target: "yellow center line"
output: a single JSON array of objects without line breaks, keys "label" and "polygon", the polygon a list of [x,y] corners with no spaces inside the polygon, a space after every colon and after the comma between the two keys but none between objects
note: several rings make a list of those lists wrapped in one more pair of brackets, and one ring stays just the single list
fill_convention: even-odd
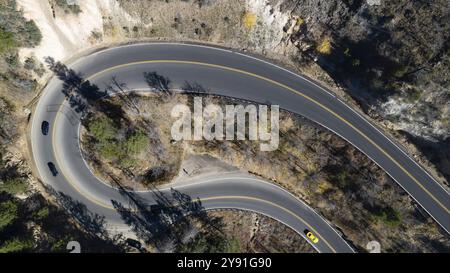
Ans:
[{"label": "yellow center line", "polygon": [[305,98],[330,113],[350,127],[362,136],[386,156],[386,157],[393,162],[408,176],[442,208],[449,214],[450,210],[430,192],[410,173],[386,151],[377,144],[364,133],[344,118],[326,106],[314,99],[286,85],[276,81],[254,73],[226,66],[201,62],[173,60],[147,60],[145,61],[132,62],[111,67],[91,75],[88,79],[92,79],[110,71],[120,68],[129,66],[152,63],[166,63],[189,64],[197,65],[201,66],[212,67],[235,72],[257,78],[281,87],[289,91]]},{"label": "yellow center line", "polygon": [[[132,62],[111,67],[108,68],[93,74],[85,79],[87,80],[91,80],[103,74],[116,69],[129,66],[152,63],[165,63],[188,64],[217,68],[242,74],[257,78],[278,86],[298,95],[301,96],[325,110],[346,124],[362,136],[393,162],[406,174],[440,206],[449,214],[449,210],[432,194],[411,174],[398,162],[365,134],[344,118],[326,106],[314,99],[284,84],[257,74],[242,70],[230,67],[214,64],[191,61],[169,60],[147,60],[145,61]],[[63,175],[72,186],[81,194],[90,201],[102,207],[110,209],[114,209],[113,207],[97,200],[84,193],[72,180],[72,177],[66,177],[66,172],[62,171]],[[313,228],[300,217],[294,213],[283,207],[269,201],[251,197],[238,197],[241,198],[252,199],[271,204],[293,215],[300,220],[319,236],[321,237]],[[60,168],[63,168],[56,151],[56,147],[54,144],[54,155]],[[58,110],[55,120],[55,125],[59,117],[60,111]],[[203,198],[202,200],[211,200],[214,198],[221,198],[219,197]],[[53,142],[55,138],[55,126],[53,126]],[[334,251],[334,249],[324,240],[327,245]]]},{"label": "yellow center line", "polygon": [[[324,241],[327,246],[335,253],[337,252],[324,237],[318,232],[308,223],[302,218],[290,210],[282,206],[267,200],[262,199],[254,197],[244,196],[217,196],[213,197],[198,198],[195,200],[204,201],[226,199],[240,199],[257,201],[271,205],[284,211],[293,216],[304,224],[313,232],[320,238]],[[72,177],[68,178],[66,175],[67,173],[63,171],[63,165],[60,164],[59,157],[54,154],[54,155],[63,175],[66,179],[79,193],[90,201],[104,208],[112,210],[117,210],[112,206],[104,203],[96,199],[91,197],[90,194],[87,194],[82,190],[72,181]],[[55,125],[59,116],[58,117],[58,113],[55,119]],[[54,140],[55,129],[52,133]],[[139,210],[133,209],[130,210],[136,212]]]},{"label": "yellow center line", "polygon": [[202,198],[199,200],[204,201],[212,200],[229,199],[241,199],[257,201],[271,205],[280,209],[295,217],[295,218],[299,220],[304,224],[318,237],[320,237],[331,250],[336,253],[336,250],[325,240],[323,236],[321,236],[319,232],[318,232],[308,223],[302,218],[295,213],[288,209],[284,207],[272,202],[267,200],[254,197],[242,196],[219,196],[215,197],[212,197]]},{"label": "yellow center line", "polygon": [[[315,233],[318,237],[322,239],[327,246],[335,253],[337,252],[324,237],[318,232],[308,223],[302,218],[290,210],[282,206],[267,200],[262,199],[254,197],[244,196],[217,196],[215,197],[211,197],[201,198],[195,199],[201,201],[215,200],[226,199],[241,199],[258,201],[264,203],[271,205],[280,209],[290,214],[307,226],[311,231]],[[64,177],[74,189],[91,202],[109,210],[116,210],[113,206],[98,200],[87,193],[77,186],[77,183],[73,182],[76,180],[66,171],[64,171],[64,165],[60,162],[57,150],[57,145],[54,145],[54,156],[61,171],[61,172]],[[53,127],[52,134],[52,140],[55,141],[55,133],[56,131]],[[57,124],[59,117],[59,112],[58,110],[55,120],[55,124]],[[132,210],[136,212],[133,208]]]}]

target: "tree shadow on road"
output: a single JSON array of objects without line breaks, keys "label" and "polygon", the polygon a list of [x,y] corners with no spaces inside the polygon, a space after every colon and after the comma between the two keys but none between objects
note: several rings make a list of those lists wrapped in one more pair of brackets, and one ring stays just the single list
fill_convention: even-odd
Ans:
[{"label": "tree shadow on road", "polygon": [[144,77],[148,85],[151,89],[162,93],[169,96],[173,95],[173,93],[170,87],[171,82],[169,78],[159,74],[157,72],[153,71],[151,72],[144,72]]},{"label": "tree shadow on road", "polygon": [[112,200],[113,205],[127,225],[134,231],[138,238],[146,243],[154,246],[159,252],[173,252],[179,245],[187,242],[197,235],[196,223],[201,225],[221,232],[223,225],[220,218],[214,217],[209,217],[199,199],[193,199],[188,195],[172,188],[168,191],[163,192],[155,188],[148,192],[148,196],[155,201],[150,204],[139,195],[121,186],[117,179],[111,178],[122,195],[128,202],[128,204],[123,204],[115,200]]},{"label": "tree shadow on road", "polygon": [[133,99],[136,95],[135,91],[132,90],[128,88],[127,84],[118,80],[116,76],[112,76],[111,78],[111,82],[107,85],[107,92],[111,94],[115,94],[123,103],[127,105],[132,109],[133,109],[136,114],[140,114],[140,110],[137,104]]},{"label": "tree shadow on road", "polygon": [[49,69],[63,82],[63,88],[61,91],[68,99],[71,103],[71,105],[76,112],[83,111],[87,106],[87,104],[90,104],[96,100],[106,95],[106,91],[102,91],[95,85],[91,84],[89,80],[85,80],[82,75],[69,68],[64,64],[58,61],[56,61],[51,57],[46,57],[45,60]]},{"label": "tree shadow on road", "polygon": [[115,251],[122,251],[126,250],[125,239],[121,233],[112,234],[108,231],[105,217],[92,212],[84,204],[61,192],[54,189],[47,185],[43,185],[46,192],[54,197],[59,206],[63,208],[68,215],[74,218],[81,225],[83,229],[92,240],[93,241],[98,240],[99,242],[106,243],[114,247]]},{"label": "tree shadow on road", "polygon": [[[85,114],[90,111],[98,111],[102,112],[120,125],[120,120],[126,118],[121,106],[113,103],[109,100],[103,98],[109,94],[107,90],[100,90],[99,87],[87,80],[79,73],[69,68],[64,64],[58,61],[56,61],[51,57],[46,57],[45,60],[49,69],[63,82],[63,87],[61,91],[67,99],[71,108],[78,113]],[[115,85],[120,87],[124,84],[118,83],[113,77],[111,86]]]},{"label": "tree shadow on road", "polygon": [[[222,225],[221,218],[209,217],[200,201],[176,190],[164,191],[153,188],[145,198],[138,194],[123,187],[115,178],[111,177],[112,184],[118,188],[121,195],[127,200],[126,204],[111,199],[112,204],[124,221],[135,233],[139,240],[153,245],[161,252],[173,251],[180,244],[188,241],[196,235],[195,225],[199,224],[221,232]],[[131,92],[126,84],[119,82],[116,77],[112,77],[111,82],[104,90],[100,90],[97,86],[72,69],[48,56],[46,61],[49,68],[63,83],[62,92],[69,102],[71,108],[76,112],[84,115],[90,112],[98,111],[103,113],[119,125],[124,123],[127,118],[120,104],[104,98],[109,94],[118,94],[122,102],[128,103],[138,111],[131,99],[123,94]],[[61,192],[48,187],[47,191],[53,195],[61,206],[83,226],[88,233],[103,239],[112,238],[106,228],[106,221],[104,217],[89,211],[87,207],[82,203]],[[143,76],[151,90],[160,92],[168,98],[173,95],[170,79],[155,72],[145,72]],[[207,91],[198,84],[190,84],[189,88],[199,94]],[[152,204],[147,203],[149,199],[153,200]]]},{"label": "tree shadow on road", "polygon": [[185,81],[181,88],[183,92],[188,93],[201,94],[205,94],[209,93],[210,90],[206,88],[202,85],[197,82],[193,82]]}]

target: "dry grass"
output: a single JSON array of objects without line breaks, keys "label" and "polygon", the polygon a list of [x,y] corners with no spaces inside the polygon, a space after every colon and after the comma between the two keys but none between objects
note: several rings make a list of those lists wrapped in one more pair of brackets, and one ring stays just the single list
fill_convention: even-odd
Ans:
[{"label": "dry grass", "polygon": [[[175,144],[171,143],[170,129],[171,123],[170,110],[178,103],[185,103],[185,97],[181,96],[175,96],[168,100],[149,94],[144,96],[138,95],[131,95],[135,105],[140,110],[139,114],[131,105],[124,103],[118,98],[114,97],[111,101],[116,104],[120,104],[125,112],[126,120],[122,120],[121,129],[117,131],[116,139],[125,141],[126,135],[134,134],[132,132],[144,132],[149,140],[149,145],[143,150],[135,154],[127,154],[127,158],[108,158],[101,154],[101,150],[96,147],[97,141],[88,129],[89,126],[83,126],[82,133],[82,148],[85,153],[90,159],[88,161],[95,174],[102,178],[105,181],[111,181],[111,175],[120,181],[125,186],[135,189],[141,189],[171,181],[178,173],[183,153],[182,144]],[[149,178],[149,173],[158,170],[164,170],[164,174],[160,177],[154,178]],[[85,125],[88,125],[90,121],[101,117],[101,113],[95,113],[90,116]]]},{"label": "dry grass", "polygon": [[229,236],[235,238],[239,241],[240,250],[244,252],[257,253],[314,253],[315,251],[308,242],[301,238],[296,232],[279,222],[268,217],[249,212],[241,211],[235,211],[223,210],[221,211],[215,211],[208,213],[212,216],[221,218],[224,224],[223,231]]},{"label": "dry grass", "polygon": [[245,2],[240,0],[217,1],[209,5],[205,5],[200,8],[195,1],[172,1],[168,2],[162,1],[128,1],[120,0],[121,7],[134,18],[134,22],[118,18],[106,19],[121,28],[125,26],[127,30],[122,34],[128,38],[143,38],[150,37],[167,38],[181,40],[198,40],[219,43],[225,43],[236,46],[245,42],[246,36],[244,35],[246,31],[241,25],[241,17],[245,8],[244,6]]},{"label": "dry grass", "polygon": [[[278,150],[271,152],[260,152],[259,143],[254,141],[188,141],[177,143],[183,151],[169,154],[167,160],[180,160],[180,156],[188,151],[192,154],[207,154],[232,166],[249,171],[279,184],[308,203],[323,216],[341,229],[350,240],[362,251],[370,240],[377,240],[382,244],[382,251],[440,251],[449,242],[446,236],[428,216],[422,216],[410,197],[404,194],[403,190],[378,167],[360,152],[340,138],[304,119],[287,112],[280,111],[280,145]],[[129,115],[133,119],[137,119],[141,116],[154,124],[154,131],[159,140],[159,147],[166,151],[170,149],[170,127],[173,121],[168,113],[176,102],[190,103],[186,95],[176,95],[172,100],[163,100],[147,97],[137,99],[138,107],[143,111],[138,115]],[[238,103],[245,105],[245,102],[213,97],[205,97],[204,104],[213,103],[220,105]],[[161,164],[160,159],[154,156],[155,150],[148,154],[147,167]],[[385,216],[391,212],[399,219],[390,219]],[[402,231],[408,229],[408,234]]]}]

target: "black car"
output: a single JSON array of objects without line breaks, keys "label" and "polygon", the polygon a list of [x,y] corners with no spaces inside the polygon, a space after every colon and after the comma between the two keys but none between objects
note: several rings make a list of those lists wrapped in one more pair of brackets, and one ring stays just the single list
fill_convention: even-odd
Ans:
[{"label": "black car", "polygon": [[126,243],[130,246],[139,250],[143,249],[142,248],[142,244],[138,241],[130,238],[127,238],[126,241]]},{"label": "black car", "polygon": [[48,162],[47,164],[53,176],[57,176],[58,172],[55,166],[52,162]]},{"label": "black car", "polygon": [[47,135],[49,131],[49,123],[47,121],[43,121],[41,127],[42,133],[43,135]]}]

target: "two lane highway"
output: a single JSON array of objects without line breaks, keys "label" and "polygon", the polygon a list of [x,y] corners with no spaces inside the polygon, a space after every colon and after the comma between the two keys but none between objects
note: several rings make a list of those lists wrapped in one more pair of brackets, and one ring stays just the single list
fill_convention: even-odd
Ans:
[{"label": "two lane highway", "polygon": [[[226,50],[196,45],[155,43],[123,46],[97,52],[82,58],[70,66],[102,90],[106,89],[113,78],[134,90],[149,90],[143,72],[155,72],[170,79],[170,88],[181,89],[188,83],[201,85],[210,93],[262,103],[278,104],[282,108],[304,116],[322,125],[341,136],[367,155],[393,178],[448,231],[450,227],[448,215],[450,204],[449,195],[440,185],[398,147],[365,119],[339,100],[331,93],[298,75],[259,59]],[[88,169],[79,149],[79,116],[70,107],[61,91],[63,83],[54,77],[46,87],[33,115],[31,138],[33,155],[40,175],[44,182],[87,205],[90,210],[104,216],[112,222],[120,223],[117,213],[111,209],[111,200],[123,200],[123,196],[114,189],[102,183]],[[326,222],[308,208],[297,199],[291,204],[293,196],[274,185],[264,190],[268,183],[255,183],[258,179],[242,179],[235,177],[231,179],[218,180],[198,186],[194,183],[182,189],[194,197],[201,197],[206,208],[238,208],[258,211],[285,223],[301,234],[304,228],[314,229],[318,233],[322,243],[316,246],[319,251],[330,252],[344,252],[352,250]],[[39,126],[44,119],[51,123],[51,135],[43,137]],[[62,173],[56,177],[51,176],[46,163],[52,161]],[[138,192],[151,202],[151,195]]]}]

